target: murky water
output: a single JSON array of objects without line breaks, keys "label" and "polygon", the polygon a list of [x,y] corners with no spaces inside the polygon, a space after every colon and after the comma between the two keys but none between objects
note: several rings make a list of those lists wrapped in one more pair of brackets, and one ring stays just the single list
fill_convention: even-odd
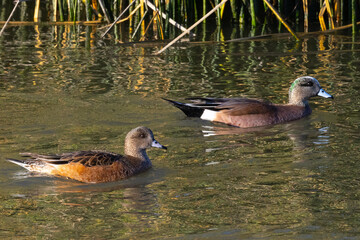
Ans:
[{"label": "murky water", "polygon": [[[67,31],[59,35],[59,27],[23,27],[10,29],[0,43],[0,238],[37,238],[150,239],[169,238],[192,239],[329,239],[357,239],[360,235],[360,158],[359,112],[360,98],[360,45],[350,37],[339,35],[311,36],[298,43],[288,38],[216,44],[183,44],[173,48],[165,55],[153,56],[161,45],[120,45],[108,40],[99,40],[96,36],[86,40],[89,29],[81,29],[79,42],[74,42]],[[30,174],[16,165],[6,162],[5,157],[17,158],[19,152],[59,153],[76,150],[99,149],[122,153],[125,133],[140,124],[150,127],[159,141],[170,148],[167,152],[155,149],[148,152],[154,166],[150,171],[124,181],[104,184],[85,184],[70,180]],[[161,97],[180,99],[193,96],[243,96],[266,99],[278,103],[286,103],[288,89],[292,81],[300,75],[311,75],[317,78],[325,90],[334,95],[335,99],[315,98],[311,100],[312,115],[301,120],[275,126],[246,130],[184,117],[182,113],[162,100]]]}]

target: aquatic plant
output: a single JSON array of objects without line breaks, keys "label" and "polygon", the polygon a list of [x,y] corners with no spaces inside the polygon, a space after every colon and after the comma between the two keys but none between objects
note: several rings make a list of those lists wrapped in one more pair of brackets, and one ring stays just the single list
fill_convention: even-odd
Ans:
[{"label": "aquatic plant", "polygon": [[[12,20],[21,21],[46,22],[54,24],[81,24],[116,23],[125,22],[132,39],[144,39],[146,34],[150,32],[150,38],[165,39],[178,30],[184,31],[220,3],[220,0],[155,0],[151,1],[147,0],[53,0],[49,1],[31,0],[16,0],[16,6],[21,2],[18,7],[21,10],[15,12]],[[297,39],[295,32],[306,32],[320,29],[323,31],[351,24],[354,35],[357,31],[356,23],[359,19],[359,0],[296,0],[265,0],[261,1],[249,0],[228,0],[211,15],[202,22],[210,25],[217,26],[239,25],[240,29],[250,27],[255,28],[260,27],[280,31],[286,30],[283,26]],[[3,0],[1,4],[0,21],[6,21],[13,9],[13,0]]]}]

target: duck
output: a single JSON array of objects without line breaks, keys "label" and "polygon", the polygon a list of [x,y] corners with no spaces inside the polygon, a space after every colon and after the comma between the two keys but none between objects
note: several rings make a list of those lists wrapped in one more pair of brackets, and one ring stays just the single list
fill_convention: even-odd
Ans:
[{"label": "duck", "polygon": [[318,80],[310,76],[301,76],[292,83],[289,90],[289,102],[286,104],[274,104],[262,100],[243,98],[206,98],[198,97],[185,99],[191,102],[185,103],[164,98],[163,99],[167,101],[185,113],[189,117],[195,117],[214,122],[218,122],[237,127],[244,128],[258,127],[283,123],[300,119],[311,114],[312,111],[309,105],[308,100],[312,97],[319,96],[333,99],[334,97],[322,89]]},{"label": "duck", "polygon": [[87,183],[92,183],[111,182],[126,179],[132,176],[145,171],[153,166],[145,150],[152,147],[163,149],[168,149],[153,138],[153,132],[148,128],[143,126],[139,126],[128,132],[125,139],[125,155],[115,153],[95,150],[85,151],[77,151],[68,153],[44,155],[33,153],[20,153],[20,155],[26,159],[5,159],[16,164],[32,172],[42,173],[59,177],[63,177]]}]

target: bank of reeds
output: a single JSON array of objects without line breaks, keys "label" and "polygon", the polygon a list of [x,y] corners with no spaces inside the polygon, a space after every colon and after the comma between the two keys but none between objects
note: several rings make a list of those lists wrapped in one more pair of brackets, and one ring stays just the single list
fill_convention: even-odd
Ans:
[{"label": "bank of reeds", "polygon": [[[162,39],[168,38],[169,34],[180,28],[179,24],[187,28],[200,19],[218,4],[220,0],[101,0],[51,0],[47,1],[33,0],[26,1],[20,0],[19,8],[14,15],[12,20],[23,21],[62,23],[111,23],[116,19],[120,22],[124,22],[134,38],[142,39],[147,34]],[[229,0],[203,22],[208,24],[221,26],[238,25],[242,28],[250,27],[255,28],[260,26],[274,31],[283,31],[286,24],[297,32],[332,29],[349,24],[353,24],[353,33],[357,33],[356,24],[360,17],[359,0]],[[0,20],[5,22],[13,8],[13,0],[2,0],[0,14]]]}]

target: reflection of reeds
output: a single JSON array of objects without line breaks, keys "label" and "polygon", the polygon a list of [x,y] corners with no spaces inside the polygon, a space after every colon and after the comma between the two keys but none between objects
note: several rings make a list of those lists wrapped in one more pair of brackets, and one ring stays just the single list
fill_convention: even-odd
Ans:
[{"label": "reflection of reeds", "polygon": [[[176,30],[171,22],[170,18],[178,23],[189,27],[218,4],[221,0],[167,0],[161,1],[155,0],[52,0],[44,3],[39,0],[33,0],[22,3],[22,11],[27,12],[27,16],[33,16],[33,22],[44,21],[60,22],[67,21],[101,21],[112,22],[128,6],[134,1],[136,2],[123,17],[128,19],[128,25],[132,38],[143,38],[146,28],[152,31],[152,35],[162,39],[167,37]],[[301,1],[285,0],[260,1],[252,0],[230,0],[203,22],[216,25],[240,24],[240,29],[249,26],[256,28],[262,25],[263,29],[276,29],[279,24],[284,26],[307,32],[310,28],[316,26],[323,30],[332,29],[352,22],[354,34],[356,30],[356,22],[360,17],[355,15],[359,11],[358,0],[317,0],[313,1],[305,0]],[[0,17],[4,22],[12,9],[12,0],[3,0]],[[158,11],[148,9],[148,1],[155,6]],[[150,21],[154,27],[149,28]],[[136,9],[133,15],[129,14]]]}]

